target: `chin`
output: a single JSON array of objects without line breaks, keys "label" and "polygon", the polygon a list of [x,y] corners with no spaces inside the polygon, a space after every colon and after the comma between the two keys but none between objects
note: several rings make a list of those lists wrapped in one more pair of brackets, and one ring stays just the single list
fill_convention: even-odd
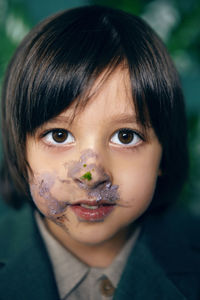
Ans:
[{"label": "chin", "polygon": [[111,232],[113,231],[107,232],[109,231],[105,228],[99,228],[99,226],[93,226],[96,224],[90,224],[90,226],[79,226],[74,230],[70,230],[70,228],[68,228],[68,235],[73,239],[80,243],[89,245],[94,246],[100,244],[101,244],[109,240],[118,233],[116,232]]}]

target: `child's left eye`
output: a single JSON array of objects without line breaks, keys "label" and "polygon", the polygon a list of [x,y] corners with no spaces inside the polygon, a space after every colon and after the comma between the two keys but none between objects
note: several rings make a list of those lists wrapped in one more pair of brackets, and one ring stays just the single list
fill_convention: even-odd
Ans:
[{"label": "child's left eye", "polygon": [[52,130],[47,132],[44,136],[44,140],[49,144],[57,145],[59,144],[63,145],[73,143],[75,140],[73,136],[69,131],[62,129],[54,129]]},{"label": "child's left eye", "polygon": [[111,137],[111,142],[115,144],[126,146],[130,146],[138,144],[142,139],[136,132],[131,129],[121,129],[119,130],[113,134],[112,139]]}]

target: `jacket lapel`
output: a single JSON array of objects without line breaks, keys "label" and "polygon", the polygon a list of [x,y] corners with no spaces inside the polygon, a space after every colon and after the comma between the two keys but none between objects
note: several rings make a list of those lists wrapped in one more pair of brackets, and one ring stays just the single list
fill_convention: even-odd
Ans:
[{"label": "jacket lapel", "polygon": [[198,238],[200,225],[199,217],[196,218],[192,217],[186,212],[171,208],[167,213],[161,213],[149,216],[142,222],[142,231],[138,240],[129,258],[116,292],[115,299],[134,299],[141,300],[145,299],[152,300],[158,299],[167,300],[179,300],[188,299],[189,295],[193,299],[198,299],[200,294],[200,287],[198,288],[200,281],[200,242]]},{"label": "jacket lapel", "polygon": [[[40,299],[56,300],[59,299],[56,285],[46,250],[38,233],[32,214],[28,209],[26,209],[19,213],[17,219],[14,214],[5,220],[7,227],[7,231],[4,240],[5,245],[0,249],[7,249],[7,252],[0,250],[0,282],[1,300],[9,300],[13,299],[20,300],[27,299],[31,300]],[[21,222],[19,223],[19,217]]]},{"label": "jacket lapel", "polygon": [[143,242],[139,240],[136,245],[129,259],[126,267],[120,282],[114,299],[117,300],[121,299],[132,300],[134,299],[141,300],[147,299],[150,300],[160,299],[165,300],[182,300],[186,299],[180,292],[176,287],[168,278],[162,269],[159,265],[154,259],[149,250]]}]

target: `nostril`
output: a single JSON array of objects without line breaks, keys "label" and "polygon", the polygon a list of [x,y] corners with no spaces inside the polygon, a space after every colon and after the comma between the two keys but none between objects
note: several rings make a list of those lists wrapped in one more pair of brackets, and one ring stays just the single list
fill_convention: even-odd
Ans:
[{"label": "nostril", "polygon": [[80,179],[76,178],[73,180],[77,183],[81,183],[83,181]]},{"label": "nostril", "polygon": [[112,185],[111,182],[106,179],[107,180],[92,180],[90,181],[85,178],[81,177],[79,178],[74,178],[74,182],[80,187],[83,188],[87,188],[85,187],[92,189],[99,189],[108,188]]},{"label": "nostril", "polygon": [[100,180],[96,182],[94,182],[93,186],[94,190],[96,188],[101,188],[102,186],[102,188],[106,187],[110,187],[111,186],[111,182],[106,180],[101,181],[103,180],[100,181]]},{"label": "nostril", "polygon": [[78,186],[83,187],[85,186],[85,184],[81,178],[79,179],[80,178],[75,178],[74,181]]}]

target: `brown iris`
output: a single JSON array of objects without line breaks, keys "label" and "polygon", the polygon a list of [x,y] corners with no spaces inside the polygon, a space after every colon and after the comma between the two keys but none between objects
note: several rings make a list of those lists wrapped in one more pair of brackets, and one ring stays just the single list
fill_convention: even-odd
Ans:
[{"label": "brown iris", "polygon": [[125,129],[127,130],[120,130],[118,134],[118,137],[121,143],[126,144],[128,144],[132,142],[134,137],[134,132],[131,130]]},{"label": "brown iris", "polygon": [[58,130],[54,130],[52,133],[53,140],[58,143],[62,143],[65,142],[68,137],[68,132],[66,130],[62,130],[60,129]]}]

